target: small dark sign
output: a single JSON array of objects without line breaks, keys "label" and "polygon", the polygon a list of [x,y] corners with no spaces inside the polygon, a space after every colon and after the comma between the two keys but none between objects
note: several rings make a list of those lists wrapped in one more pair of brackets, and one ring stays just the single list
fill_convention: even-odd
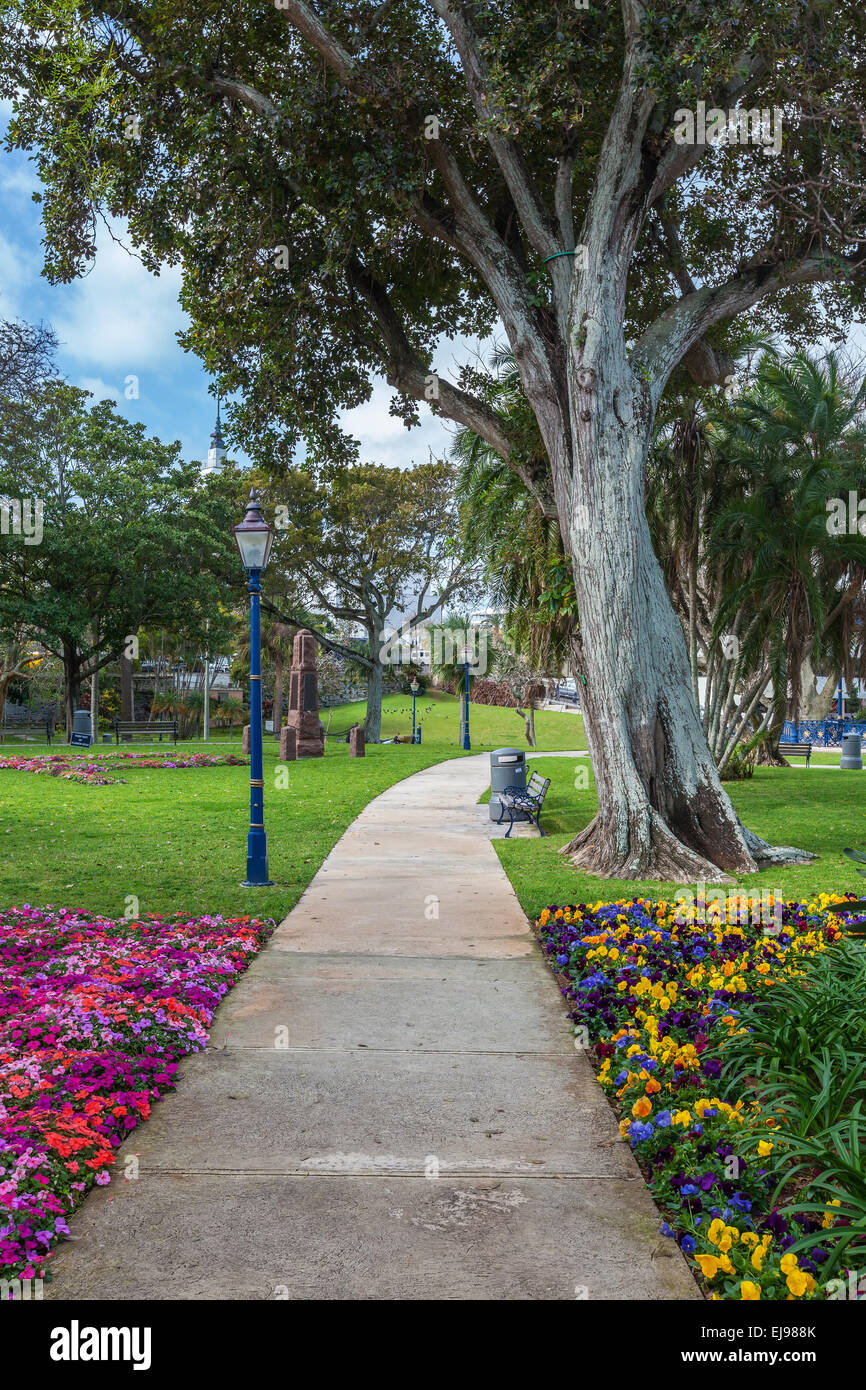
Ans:
[{"label": "small dark sign", "polygon": [[89,747],[91,743],[91,738],[90,734],[78,732],[80,733],[73,733],[71,736],[70,742],[72,746],[76,746]]}]

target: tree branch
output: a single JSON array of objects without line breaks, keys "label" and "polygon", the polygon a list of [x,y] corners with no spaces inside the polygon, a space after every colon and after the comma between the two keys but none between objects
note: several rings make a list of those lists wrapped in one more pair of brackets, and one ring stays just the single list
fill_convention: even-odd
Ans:
[{"label": "tree branch", "polygon": [[632,353],[632,366],[650,374],[652,399],[656,405],[672,370],[714,325],[737,315],[771,294],[793,286],[845,278],[840,272],[841,267],[851,276],[866,269],[866,263],[852,258],[835,258],[831,261],[819,255],[808,254],[797,259],[755,265],[738,273],[716,286],[706,286],[682,298],[664,312],[643,334]]},{"label": "tree branch", "polygon": [[486,126],[485,136],[499,166],[530,245],[542,257],[551,256],[562,249],[558,242],[554,223],[534,184],[527,164],[518,146],[512,139],[492,127],[495,114],[490,92],[489,73],[479,50],[478,37],[471,25],[465,10],[457,10],[449,0],[431,0],[432,6],[449,30],[459,55],[469,96],[479,120]]}]

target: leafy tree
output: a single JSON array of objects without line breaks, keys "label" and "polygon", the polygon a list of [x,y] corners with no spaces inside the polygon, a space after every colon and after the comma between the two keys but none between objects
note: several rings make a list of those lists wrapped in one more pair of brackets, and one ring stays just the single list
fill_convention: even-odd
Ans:
[{"label": "leafy tree", "polygon": [[189,345],[241,401],[232,418],[238,438],[277,471],[303,436],[314,461],[352,452],[338,425],[341,411],[368,398],[373,374],[385,374],[409,423],[423,402],[478,433],[524,476],[526,467],[507,420],[474,389],[471,372],[451,381],[431,368],[441,335],[484,335],[501,322],[545,446],[548,473],[525,479],[557,520],[572,567],[580,625],[574,661],[585,676],[584,718],[598,786],[598,816],[568,847],[574,863],[616,877],[717,880],[753,871],[769,847],[742,827],[719,780],[694,702],[687,654],[651,543],[644,507],[644,474],[659,402],[679,369],[708,385],[729,375],[728,325],[740,316],[811,341],[849,321],[863,304],[863,12],[861,2],[746,0],[573,5],[451,0],[396,6],[365,0],[286,0],[257,12],[186,0],[12,0],[5,9],[0,81],[14,104],[10,140],[36,152],[45,193],[48,274],[69,279],[93,254],[96,208],[127,217],[146,264],[181,263]]},{"label": "leafy tree", "polygon": [[229,736],[231,742],[233,735],[233,728],[236,723],[241,724],[249,715],[249,711],[241,698],[234,696],[229,696],[219,702],[218,707],[218,717],[229,723]]},{"label": "leafy tree", "polygon": [[88,392],[54,381],[26,402],[0,401],[0,494],[39,500],[44,511],[42,543],[29,545],[26,535],[4,535],[0,559],[0,628],[21,625],[64,663],[67,734],[83,681],[115,659],[143,623],[171,623],[201,637],[222,592],[219,567],[231,559],[231,518],[220,482],[200,483],[196,465],[180,465],[178,444],[165,445],[116,412],[108,401],[90,405]]},{"label": "leafy tree", "polygon": [[56,335],[53,329],[44,325],[33,325],[20,320],[0,320],[0,400],[22,401],[38,390],[54,372],[53,360],[57,345]]},{"label": "leafy tree", "polygon": [[477,574],[460,545],[453,495],[453,469],[445,463],[431,462],[408,471],[369,464],[334,469],[325,484],[303,469],[288,469],[284,482],[273,488],[269,502],[275,506],[278,527],[268,574],[288,569],[303,580],[312,604],[335,620],[359,625],[366,635],[366,650],[356,655],[367,672],[366,738],[373,743],[380,738],[384,666],[401,659],[403,641],[399,632],[388,629],[393,614],[402,615],[402,631],[425,620],[453,595],[472,590]]},{"label": "leafy tree", "polygon": [[515,711],[523,721],[527,743],[532,748],[536,748],[536,739],[534,718],[539,689],[544,690],[543,681],[552,674],[549,667],[536,667],[523,655],[508,649],[505,644],[497,649],[491,673],[493,679],[505,683],[513,695]]}]

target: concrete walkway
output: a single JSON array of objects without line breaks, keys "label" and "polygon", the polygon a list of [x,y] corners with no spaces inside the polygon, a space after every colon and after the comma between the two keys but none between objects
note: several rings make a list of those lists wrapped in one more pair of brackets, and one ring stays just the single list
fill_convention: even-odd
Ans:
[{"label": "concrete walkway", "polygon": [[488,782],[487,755],[434,766],[396,785],[374,800],[346,832],[298,904],[217,1012],[209,1051],[184,1062],[182,1082],[120,1152],[139,1154],[138,1180],[117,1179],[92,1193],[71,1223],[74,1240],[57,1252],[50,1298],[61,1299],[695,1299],[697,1288],[673,1243],[658,1235],[659,1218],[585,1057],[575,1050],[557,986],[542,960],[492,845],[487,809],[475,803]]}]

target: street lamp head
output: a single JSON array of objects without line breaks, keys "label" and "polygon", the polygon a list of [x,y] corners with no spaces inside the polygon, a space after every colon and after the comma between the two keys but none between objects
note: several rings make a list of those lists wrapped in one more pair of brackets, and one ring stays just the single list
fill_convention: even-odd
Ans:
[{"label": "street lamp head", "polygon": [[247,570],[264,570],[268,563],[273,539],[273,530],[263,517],[258,490],[254,488],[251,491],[246,513],[242,522],[233,528],[243,566]]},{"label": "street lamp head", "polygon": [[419,684],[417,678],[413,678],[410,684],[410,688],[414,695],[418,693],[419,688]]}]

